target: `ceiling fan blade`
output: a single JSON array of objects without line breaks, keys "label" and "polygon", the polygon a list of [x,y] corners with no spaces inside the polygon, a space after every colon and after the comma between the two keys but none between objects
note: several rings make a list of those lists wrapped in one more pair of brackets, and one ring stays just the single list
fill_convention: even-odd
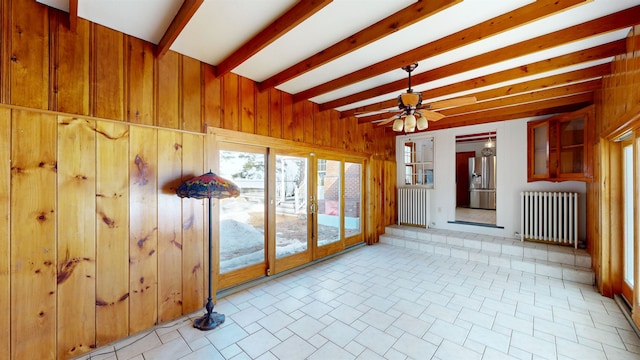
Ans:
[{"label": "ceiling fan blade", "polygon": [[431,121],[436,121],[440,120],[446,116],[442,114],[434,111],[428,110],[421,110],[420,112],[422,116]]},{"label": "ceiling fan blade", "polygon": [[438,109],[443,108],[454,107],[466,105],[475,104],[477,101],[476,97],[460,97],[446,100],[436,101],[428,104],[428,107],[432,109],[437,107]]},{"label": "ceiling fan blade", "polygon": [[399,116],[395,115],[382,121],[378,123],[378,126],[383,126],[388,124],[392,122],[398,118],[398,117]]}]

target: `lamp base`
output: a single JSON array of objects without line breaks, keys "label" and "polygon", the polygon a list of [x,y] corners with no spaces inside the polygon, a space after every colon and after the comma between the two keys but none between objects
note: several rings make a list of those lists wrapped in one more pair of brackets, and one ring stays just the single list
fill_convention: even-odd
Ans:
[{"label": "lamp base", "polygon": [[215,312],[208,312],[201,317],[194,320],[193,327],[198,329],[204,331],[212,330],[225,321],[225,315]]}]

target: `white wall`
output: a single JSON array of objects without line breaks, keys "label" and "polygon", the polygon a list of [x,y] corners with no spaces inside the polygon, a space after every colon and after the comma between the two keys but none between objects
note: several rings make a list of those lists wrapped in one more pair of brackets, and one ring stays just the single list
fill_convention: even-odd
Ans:
[{"label": "white wall", "polygon": [[[573,181],[556,183],[543,181],[527,183],[527,121],[532,119],[521,119],[515,120],[426,132],[423,136],[433,136],[435,145],[434,181],[435,185],[431,193],[431,217],[432,227],[460,231],[515,238],[514,232],[520,232],[520,191],[571,191],[579,193],[579,206],[580,210],[579,225],[579,238],[583,240],[586,236],[585,224],[586,214],[586,183]],[[496,147],[497,161],[496,226],[500,228],[448,223],[455,220],[456,200],[455,168],[456,136],[489,131],[497,131]]]}]

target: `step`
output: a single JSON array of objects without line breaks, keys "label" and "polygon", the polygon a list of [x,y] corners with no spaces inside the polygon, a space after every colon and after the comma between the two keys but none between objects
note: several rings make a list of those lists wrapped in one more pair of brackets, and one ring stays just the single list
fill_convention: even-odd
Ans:
[{"label": "step", "polygon": [[406,248],[500,267],[548,277],[591,285],[595,284],[595,275],[591,268],[591,258],[585,250],[558,245],[530,242],[522,242],[518,240],[500,237],[438,229],[427,229],[405,226],[393,225],[386,227],[386,234],[380,235],[380,242]]}]

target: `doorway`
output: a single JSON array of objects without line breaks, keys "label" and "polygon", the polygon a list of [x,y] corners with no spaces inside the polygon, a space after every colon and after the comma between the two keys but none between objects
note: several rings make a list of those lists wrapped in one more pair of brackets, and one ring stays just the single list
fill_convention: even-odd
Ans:
[{"label": "doorway", "polygon": [[364,242],[362,220],[364,160],[359,158],[325,153],[316,154],[303,150],[273,148],[255,145],[222,142],[217,145],[217,174],[234,182],[241,188],[240,197],[219,200],[214,206],[215,216],[215,252],[217,256],[216,273],[217,289],[224,289],[262,277],[280,273],[341,251],[350,246]]},{"label": "doorway", "polygon": [[463,223],[496,226],[497,165],[496,160],[496,151],[497,139],[495,131],[456,136],[456,204],[455,221]]}]

